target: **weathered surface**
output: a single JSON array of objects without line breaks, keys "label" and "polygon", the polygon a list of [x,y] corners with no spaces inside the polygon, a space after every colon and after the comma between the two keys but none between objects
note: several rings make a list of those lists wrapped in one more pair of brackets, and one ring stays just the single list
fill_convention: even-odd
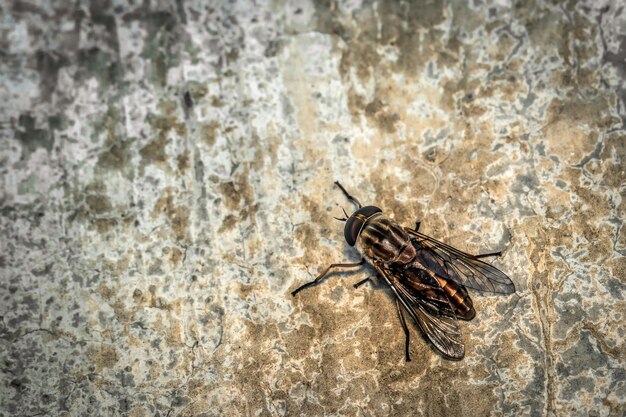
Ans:
[{"label": "weathered surface", "polygon": [[[235,415],[622,416],[626,411],[626,232],[625,228],[626,138],[626,12],[618,1],[542,2],[421,2],[216,2],[208,8],[201,2],[42,2],[18,0],[0,4],[0,182],[0,316],[0,409],[4,415],[181,415]],[[379,284],[354,290],[350,285],[373,271],[339,275],[293,299],[288,293],[332,261],[359,259],[343,241],[342,224],[334,220],[348,204],[332,183],[338,178],[363,201],[376,204],[404,225],[421,218],[423,231],[471,252],[506,250],[496,264],[512,277],[519,292],[504,298],[473,293],[478,316],[463,326],[467,354],[463,362],[446,362],[414,333],[411,363],[404,364],[402,333],[390,294]]]}]

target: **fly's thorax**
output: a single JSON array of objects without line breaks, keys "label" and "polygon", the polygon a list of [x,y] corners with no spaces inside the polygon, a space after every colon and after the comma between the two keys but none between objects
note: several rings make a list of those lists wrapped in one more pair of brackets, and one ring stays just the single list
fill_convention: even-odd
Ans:
[{"label": "fly's thorax", "polygon": [[385,263],[398,262],[407,263],[414,258],[415,253],[409,253],[413,247],[410,243],[410,237],[406,231],[398,224],[394,221],[382,215],[377,215],[368,220],[362,229],[356,243],[357,248],[362,255],[368,260],[376,260]]}]

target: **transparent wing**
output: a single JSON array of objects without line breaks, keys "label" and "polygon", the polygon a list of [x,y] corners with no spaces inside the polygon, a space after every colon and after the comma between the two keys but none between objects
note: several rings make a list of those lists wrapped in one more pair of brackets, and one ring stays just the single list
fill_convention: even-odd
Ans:
[{"label": "transparent wing", "polygon": [[392,265],[384,267],[394,280],[394,285],[396,285],[403,296],[411,304],[420,305],[430,314],[436,316],[443,316],[456,317],[453,306],[444,290],[438,281],[427,272],[412,265],[412,264],[395,267],[393,263]]},{"label": "transparent wing", "polygon": [[428,339],[443,356],[449,359],[458,360],[463,358],[465,352],[461,332],[451,306],[446,298],[442,299],[438,295],[434,298],[427,297],[423,291],[410,283],[407,278],[385,267],[379,263],[374,263],[374,267],[383,277],[403,306]]},{"label": "transparent wing", "polygon": [[515,285],[508,276],[494,266],[484,262],[472,255],[468,254],[411,229],[404,228],[411,235],[417,249],[417,259],[426,267],[443,277],[473,289],[497,293],[509,294],[515,292]]}]

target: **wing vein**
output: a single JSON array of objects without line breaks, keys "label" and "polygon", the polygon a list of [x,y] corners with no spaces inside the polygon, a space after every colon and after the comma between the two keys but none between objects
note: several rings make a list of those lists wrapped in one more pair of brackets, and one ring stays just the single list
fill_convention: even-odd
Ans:
[{"label": "wing vein", "polygon": [[451,316],[445,315],[436,315],[431,311],[432,307],[414,287],[405,284],[401,275],[395,274],[379,262],[374,262],[374,267],[383,277],[403,306],[428,339],[443,356],[449,359],[455,360],[459,360],[463,358],[465,353],[460,328],[456,319],[449,301],[446,297],[447,309],[452,312]]},{"label": "wing vein", "polygon": [[423,262],[430,264],[435,261],[447,276],[443,277],[473,289],[491,292],[508,294],[515,292],[515,285],[507,275],[495,267],[478,259],[472,255],[468,254],[411,229],[406,228],[407,232],[413,236],[413,240],[419,248],[418,255]]}]

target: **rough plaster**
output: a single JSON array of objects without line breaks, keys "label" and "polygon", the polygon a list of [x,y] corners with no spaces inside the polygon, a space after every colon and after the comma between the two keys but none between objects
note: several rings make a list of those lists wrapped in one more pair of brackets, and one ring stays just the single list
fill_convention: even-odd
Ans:
[{"label": "rough plaster", "polygon": [[[626,232],[624,222],[626,207],[626,12],[618,1],[331,2],[282,1],[192,2],[77,1],[57,2],[15,0],[0,3],[0,319],[0,411],[1,415],[258,416],[270,415],[345,416],[622,416],[626,411]],[[371,269],[337,275],[293,299],[288,293],[332,262],[359,259],[343,240],[342,225],[332,218],[350,206],[332,183],[339,178],[362,202],[375,203],[403,225],[422,220],[422,231],[470,252],[505,250],[495,264],[511,276],[519,292],[506,298],[472,292],[478,315],[463,326],[467,357],[461,362],[444,361],[414,331],[411,363],[404,363],[404,339],[391,296],[380,283],[355,289],[350,285],[372,273]]]}]

